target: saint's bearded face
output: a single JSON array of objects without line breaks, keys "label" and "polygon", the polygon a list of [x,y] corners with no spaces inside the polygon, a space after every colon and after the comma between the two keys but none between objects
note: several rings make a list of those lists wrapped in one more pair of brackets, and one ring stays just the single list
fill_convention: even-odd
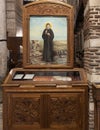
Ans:
[{"label": "saint's bearded face", "polygon": [[50,25],[48,24],[47,23],[46,29],[50,29]]}]

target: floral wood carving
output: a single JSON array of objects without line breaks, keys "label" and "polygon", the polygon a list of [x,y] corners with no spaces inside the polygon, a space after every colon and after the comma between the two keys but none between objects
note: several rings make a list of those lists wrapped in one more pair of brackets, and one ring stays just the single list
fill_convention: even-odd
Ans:
[{"label": "floral wood carving", "polygon": [[30,15],[32,14],[37,15],[43,15],[41,14],[46,15],[53,15],[51,14],[56,15],[63,15],[65,12],[66,15],[70,15],[71,12],[70,11],[68,7],[66,9],[66,6],[58,4],[53,4],[55,3],[51,4],[53,3],[48,4],[44,3],[46,4],[37,4],[37,7],[36,5],[34,6],[30,6],[28,9],[27,14]]},{"label": "floral wood carving", "polygon": [[17,98],[13,99],[14,108],[13,115],[14,118],[13,119],[15,124],[33,124],[35,123],[40,124],[40,99],[38,98]]},{"label": "floral wood carving", "polygon": [[56,124],[63,125],[67,124],[68,125],[74,122],[75,124],[79,119],[80,121],[79,117],[80,119],[80,104],[78,99],[74,97],[68,97],[70,98],[66,97],[61,97],[57,98],[51,98],[50,101],[49,110],[49,114],[50,124]]}]

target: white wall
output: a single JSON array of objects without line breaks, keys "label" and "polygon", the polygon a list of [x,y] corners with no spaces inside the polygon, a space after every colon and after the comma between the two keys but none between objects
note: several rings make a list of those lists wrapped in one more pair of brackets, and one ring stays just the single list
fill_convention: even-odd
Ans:
[{"label": "white wall", "polygon": [[89,5],[92,6],[100,6],[100,0],[89,0]]}]

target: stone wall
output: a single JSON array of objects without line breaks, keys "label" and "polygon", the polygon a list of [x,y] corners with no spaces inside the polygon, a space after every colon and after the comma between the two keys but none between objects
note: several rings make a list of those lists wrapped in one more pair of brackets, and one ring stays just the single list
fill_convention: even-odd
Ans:
[{"label": "stone wall", "polygon": [[22,4],[22,1],[20,0],[7,0],[6,4],[7,18],[7,28],[8,36],[12,37],[13,35],[14,37],[17,36],[22,35],[22,6],[21,8]]},{"label": "stone wall", "polygon": [[94,104],[93,100],[92,85],[93,82],[100,82],[100,7],[98,3],[99,1],[97,0],[97,4],[94,0],[91,2],[92,1],[88,1],[87,6],[85,9],[84,16],[84,42],[85,40],[84,47],[84,67],[87,73],[87,76],[89,88],[89,130],[94,130]]},{"label": "stone wall", "polygon": [[84,36],[85,42],[84,47],[85,51],[84,56],[84,66],[86,70],[89,74],[89,80],[92,82],[100,82],[100,75],[99,77],[100,71],[100,7],[98,6],[93,6],[91,7],[92,6],[88,7],[88,9],[85,15],[84,30]]},{"label": "stone wall", "polygon": [[88,72],[91,74],[95,74],[100,75],[100,48],[96,47],[89,47],[91,48],[86,48],[85,51],[84,56],[85,56],[84,60],[84,64],[85,68],[87,71]]},{"label": "stone wall", "polygon": [[89,8],[85,15],[85,18],[84,31],[85,40],[90,39],[95,39],[100,38],[100,7],[96,6],[91,6],[93,7],[89,7]]}]

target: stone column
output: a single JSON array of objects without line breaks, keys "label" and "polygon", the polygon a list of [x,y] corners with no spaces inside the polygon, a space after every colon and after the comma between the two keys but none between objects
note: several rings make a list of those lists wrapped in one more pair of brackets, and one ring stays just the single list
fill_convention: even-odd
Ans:
[{"label": "stone column", "polygon": [[6,0],[6,5],[7,19],[7,27],[8,37],[19,37],[20,36],[21,38],[22,34],[22,7],[23,1],[21,0]]},{"label": "stone column", "polygon": [[7,69],[7,51],[6,36],[6,6],[5,2],[6,4],[5,0],[0,0],[0,79],[1,81],[4,77],[6,73]]},{"label": "stone column", "polygon": [[94,130],[94,106],[92,90],[92,83],[95,82],[100,82],[100,0],[89,0],[87,4],[87,6],[84,13],[84,20],[85,18],[84,25],[84,35],[85,39],[84,50],[85,51],[84,56],[84,66],[87,73],[87,76],[89,84],[89,130]]}]

